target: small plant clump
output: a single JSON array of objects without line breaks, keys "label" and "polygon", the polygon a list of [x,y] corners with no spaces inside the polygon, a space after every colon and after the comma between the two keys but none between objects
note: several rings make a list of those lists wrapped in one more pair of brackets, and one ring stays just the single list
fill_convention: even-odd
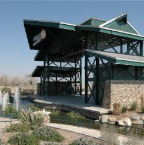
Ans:
[{"label": "small plant clump", "polygon": [[40,113],[35,114],[31,111],[21,111],[20,114],[20,119],[23,124],[30,125],[32,130],[42,126],[42,125],[44,121],[44,115]]},{"label": "small plant clump", "polygon": [[85,138],[80,138],[78,139],[73,141],[70,145],[97,145],[97,143],[92,140]]},{"label": "small plant clump", "polygon": [[52,116],[56,116],[60,115],[60,111],[58,110],[53,110],[51,113]]},{"label": "small plant clump", "polygon": [[39,145],[40,141],[39,139],[32,135],[28,134],[20,133],[21,134],[17,134],[13,136],[9,139],[8,143],[18,145]]},{"label": "small plant clump", "polygon": [[120,103],[116,103],[116,101],[113,105],[113,114],[116,115],[120,115],[121,113],[121,107]]},{"label": "small plant clump", "polygon": [[124,105],[122,108],[121,113],[124,113],[128,111],[128,107]]},{"label": "small plant clump", "polygon": [[8,127],[6,128],[6,132],[29,132],[31,129],[32,128],[28,125],[20,123],[16,123],[18,124],[12,124]]},{"label": "small plant clump", "polygon": [[80,119],[84,119],[85,117],[81,115],[80,114],[73,111],[70,112],[66,114],[69,118],[77,120]]},{"label": "small plant clump", "polygon": [[130,111],[135,111],[136,110],[138,106],[136,101],[135,101],[131,103],[130,106]]},{"label": "small plant clump", "polygon": [[64,137],[55,130],[48,127],[41,127],[43,128],[39,128],[35,130],[34,130],[32,134],[37,138],[41,139],[42,140],[48,141],[61,142],[64,140]]}]

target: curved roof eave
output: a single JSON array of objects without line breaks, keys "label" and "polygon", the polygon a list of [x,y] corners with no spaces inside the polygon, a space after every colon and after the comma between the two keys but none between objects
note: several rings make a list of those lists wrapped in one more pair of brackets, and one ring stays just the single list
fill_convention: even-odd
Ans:
[{"label": "curved roof eave", "polygon": [[62,22],[47,21],[32,20],[24,20],[24,25],[28,25],[39,26],[51,27],[63,29],[76,31],[75,30],[75,26],[77,25]]}]

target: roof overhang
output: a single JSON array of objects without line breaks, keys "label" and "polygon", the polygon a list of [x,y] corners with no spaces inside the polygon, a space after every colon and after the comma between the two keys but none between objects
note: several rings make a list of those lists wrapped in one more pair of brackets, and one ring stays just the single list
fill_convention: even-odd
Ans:
[{"label": "roof overhang", "polygon": [[120,54],[108,52],[97,51],[91,50],[86,50],[87,54],[90,56],[94,56],[98,58],[103,59],[116,64],[126,65],[137,66],[144,66],[144,57],[140,56],[128,55],[124,54]]}]

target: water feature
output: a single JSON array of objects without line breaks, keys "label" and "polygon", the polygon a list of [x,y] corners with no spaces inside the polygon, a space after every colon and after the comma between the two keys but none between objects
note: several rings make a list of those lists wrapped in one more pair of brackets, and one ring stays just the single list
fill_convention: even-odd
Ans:
[{"label": "water feature", "polygon": [[9,102],[9,94],[7,92],[3,95],[2,100],[2,111],[6,111],[5,110]]},{"label": "water feature", "polygon": [[14,96],[14,100],[13,107],[18,111],[19,110],[20,102],[20,90],[18,86],[17,85]]},{"label": "water feature", "polygon": [[2,93],[0,89],[0,105],[2,105]]}]

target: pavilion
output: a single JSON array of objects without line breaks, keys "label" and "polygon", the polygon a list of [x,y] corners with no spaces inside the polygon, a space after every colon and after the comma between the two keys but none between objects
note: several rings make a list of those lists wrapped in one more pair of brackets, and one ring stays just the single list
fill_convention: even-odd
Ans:
[{"label": "pavilion", "polygon": [[140,35],[134,27],[129,23],[127,18],[127,14],[124,14],[108,21],[99,20],[95,18],[91,18],[84,22],[79,25],[69,24],[69,23],[46,21],[28,20],[24,20],[24,25],[30,49],[38,51],[34,59],[36,61],[43,61],[43,66],[37,66],[31,75],[34,77],[40,77],[39,91],[39,95],[47,96],[52,95],[69,94],[82,95],[82,59],[85,55],[85,103],[88,103],[92,101],[97,105],[102,105],[104,96],[104,94],[106,91],[105,85],[107,80],[138,80],[144,80],[144,72],[143,68],[144,64],[143,50],[143,46],[144,36]]}]

